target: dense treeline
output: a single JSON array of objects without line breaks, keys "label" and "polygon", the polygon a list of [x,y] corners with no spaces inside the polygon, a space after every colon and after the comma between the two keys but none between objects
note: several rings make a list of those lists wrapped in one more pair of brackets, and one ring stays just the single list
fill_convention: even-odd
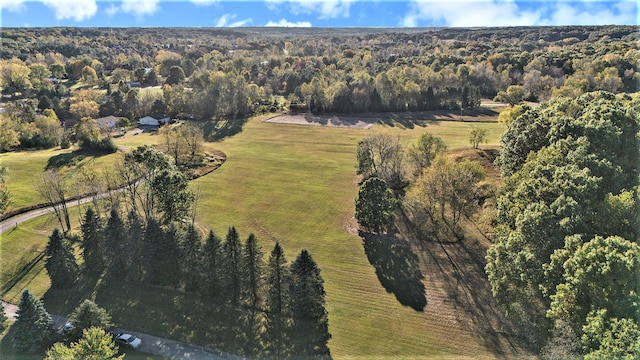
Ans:
[{"label": "dense treeline", "polygon": [[133,210],[124,219],[115,208],[105,221],[90,207],[86,211],[82,224],[81,244],[83,261],[82,268],[78,266],[70,244],[57,229],[51,235],[46,253],[46,267],[54,288],[72,288],[79,276],[105,276],[114,280],[181,291],[201,300],[202,307],[209,310],[218,323],[214,341],[219,347],[234,353],[267,358],[331,358],[327,343],[330,338],[323,280],[317,265],[307,250],[303,250],[291,264],[287,265],[282,247],[276,243],[266,263],[256,237],[252,234],[243,242],[234,226],[229,228],[224,241],[211,230],[204,237],[195,225],[173,222],[163,225],[152,216],[145,221]]},{"label": "dense treeline", "polygon": [[561,97],[552,100],[537,108],[525,108],[523,113],[511,121],[501,139],[502,149],[498,161],[506,184],[498,201],[498,214],[495,243],[488,251],[486,271],[495,297],[531,331],[532,338],[547,342],[542,355],[552,358],[637,358],[640,354],[639,330],[640,250],[638,242],[640,220],[638,211],[640,103],[637,94],[633,96],[594,92],[572,99]]},{"label": "dense treeline", "polygon": [[[135,121],[140,117],[153,113],[192,117],[200,120],[240,118],[254,113],[281,109],[283,97],[292,110],[318,112],[352,112],[456,109],[478,106],[481,97],[496,98],[514,104],[522,100],[546,100],[555,95],[577,96],[587,91],[634,92],[639,89],[638,60],[634,27],[601,27],[508,28],[471,30],[449,29],[393,31],[337,30],[333,33],[313,35],[280,31],[181,29],[88,29],[66,28],[36,29],[2,29],[3,53],[0,62],[0,86],[4,95],[23,100],[11,108],[9,119],[4,115],[2,149],[9,149],[20,144],[26,147],[35,135],[21,141],[7,134],[29,134],[22,128],[34,123],[40,110],[53,109],[59,120],[72,124],[83,118],[113,115]],[[139,87],[163,85],[162,94],[141,93]],[[68,91],[76,83],[83,84],[83,90]],[[48,133],[35,123],[38,134]]]}]

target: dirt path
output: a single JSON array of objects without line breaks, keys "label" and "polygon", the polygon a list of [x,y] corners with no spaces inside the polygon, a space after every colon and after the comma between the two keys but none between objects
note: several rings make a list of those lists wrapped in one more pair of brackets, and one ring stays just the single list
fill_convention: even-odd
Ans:
[{"label": "dirt path", "polygon": [[[241,357],[216,350],[165,338],[128,330],[116,328],[115,332],[125,332],[133,335],[141,339],[142,343],[140,347],[137,351],[169,358],[174,359],[193,359],[197,360],[220,359],[242,359]],[[60,333],[64,324],[68,321],[66,317],[58,315],[50,314],[54,323],[54,329]],[[7,318],[12,319],[16,317],[18,306],[2,301]]]},{"label": "dirt path", "polygon": [[394,124],[392,123],[405,124],[418,123],[426,121],[460,121],[493,122],[497,121],[498,113],[489,107],[479,107],[481,108],[466,109],[461,112],[448,110],[420,111],[395,112],[375,113],[343,114],[333,114],[287,113],[272,117],[264,121],[270,123],[336,127],[345,128],[368,129],[374,125],[379,123],[386,124]]}]

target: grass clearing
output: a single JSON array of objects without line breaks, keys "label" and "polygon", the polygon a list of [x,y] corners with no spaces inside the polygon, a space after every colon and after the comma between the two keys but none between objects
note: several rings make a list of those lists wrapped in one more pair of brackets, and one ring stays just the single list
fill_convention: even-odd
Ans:
[{"label": "grass clearing", "polygon": [[[79,174],[83,169],[92,170],[99,170],[111,168],[120,155],[116,154],[106,154],[87,151],[83,151],[76,147],[65,149],[58,148],[33,151],[19,151],[0,154],[0,163],[8,168],[7,185],[11,192],[12,200],[8,211],[45,202],[37,191],[39,174],[49,169],[59,170],[60,174],[68,179],[71,190],[80,188],[74,181],[80,181]],[[70,191],[71,196],[78,195]]]},{"label": "grass clearing", "polygon": [[[499,322],[487,319],[478,308],[492,302],[486,295],[486,280],[480,268],[469,259],[469,252],[464,248],[445,248],[435,241],[419,248],[420,242],[411,244],[419,259],[427,303],[422,312],[400,304],[394,295],[382,286],[361,239],[357,234],[353,212],[358,183],[355,174],[355,153],[358,140],[375,133],[386,133],[399,136],[405,144],[411,144],[425,130],[442,137],[450,148],[468,147],[468,131],[474,124],[489,131],[489,146],[496,147],[503,124],[435,121],[413,126],[398,123],[378,124],[368,130],[263,123],[261,117],[249,121],[240,133],[219,143],[206,144],[227,154],[227,162],[218,170],[191,183],[201,194],[196,217],[203,228],[211,228],[223,238],[229,226],[235,225],[244,241],[251,231],[256,234],[266,258],[277,240],[281,242],[289,262],[293,261],[302,248],[308,249],[318,264],[324,279],[332,338],[329,343],[334,358],[478,358],[521,357],[517,346],[509,349],[500,333]],[[196,342],[204,345],[217,346],[206,332],[206,327],[189,308],[188,299],[161,289],[142,289],[126,285],[110,285],[95,292],[86,290],[102,305],[114,311],[114,317],[122,327]],[[132,146],[159,141],[157,135],[141,134],[117,139],[119,145]],[[462,281],[457,271],[461,267],[476,281],[481,282],[481,301],[475,301],[474,286]],[[61,303],[56,294],[50,291],[46,298],[61,312],[72,310],[73,303]],[[18,234],[2,238],[2,244],[18,242]],[[36,233],[26,233],[27,237],[37,238]],[[52,226],[43,236],[45,243]],[[115,310],[129,306],[129,311]]]},{"label": "grass clearing", "polygon": [[[280,241],[290,262],[305,247],[318,263],[324,277],[332,338],[329,346],[335,358],[356,357],[496,357],[496,349],[483,344],[478,333],[465,328],[452,314],[437,313],[429,304],[422,313],[402,305],[382,287],[363,250],[363,240],[354,233],[353,202],[357,193],[357,181],[355,175],[355,154],[357,142],[364,137],[379,131],[399,136],[408,145],[426,130],[443,138],[450,148],[468,146],[468,130],[475,124],[462,122],[429,122],[424,126],[377,125],[369,130],[347,129],[264,123],[254,120],[247,124],[242,133],[216,145],[228,155],[227,163],[215,172],[192,183],[202,191],[198,215],[200,223],[211,227],[223,236],[228,225],[235,225],[244,238],[252,231],[257,235],[265,253],[270,251],[275,241]],[[477,123],[489,131],[490,145],[495,146],[503,125],[495,123]],[[430,279],[433,286],[425,282],[428,302],[440,285],[438,279]]]}]

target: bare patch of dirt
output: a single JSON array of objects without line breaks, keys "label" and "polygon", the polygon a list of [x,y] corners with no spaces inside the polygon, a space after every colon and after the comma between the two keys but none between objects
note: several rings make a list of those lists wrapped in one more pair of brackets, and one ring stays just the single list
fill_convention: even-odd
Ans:
[{"label": "bare patch of dirt", "polygon": [[365,116],[345,115],[323,115],[301,114],[283,114],[267,120],[264,122],[290,124],[337,127],[352,128],[367,129],[377,122],[377,119]]},{"label": "bare patch of dirt", "polygon": [[433,111],[394,112],[376,113],[346,114],[301,114],[287,113],[267,119],[265,122],[273,123],[337,127],[348,128],[367,129],[377,123],[411,128],[415,126],[424,126],[429,121],[454,121],[477,122],[497,122],[498,112],[489,108],[479,107],[481,108],[468,109],[461,111],[441,110]]}]

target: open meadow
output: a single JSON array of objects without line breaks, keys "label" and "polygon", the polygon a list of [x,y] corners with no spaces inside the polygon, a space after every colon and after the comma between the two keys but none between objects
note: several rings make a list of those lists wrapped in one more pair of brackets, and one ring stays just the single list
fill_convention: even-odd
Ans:
[{"label": "open meadow", "polygon": [[[499,334],[492,339],[482,331],[492,327],[490,313],[472,320],[482,322],[470,325],[465,317],[466,308],[457,308],[451,289],[459,285],[444,284],[448,281],[462,281],[443,275],[450,264],[425,252],[419,254],[421,271],[424,276],[427,304],[422,312],[402,305],[381,284],[363,246],[353,215],[358,182],[355,172],[357,141],[376,132],[398,135],[408,145],[425,130],[443,138],[450,148],[468,147],[468,130],[474,124],[462,122],[416,122],[408,126],[397,123],[375,126],[368,130],[267,123],[253,120],[246,125],[243,132],[215,145],[228,155],[227,163],[213,173],[192,183],[204,195],[199,203],[198,218],[201,224],[212,227],[219,234],[224,234],[228,225],[235,225],[244,238],[252,231],[258,236],[264,252],[268,254],[276,240],[281,242],[290,259],[303,248],[308,249],[318,263],[324,277],[332,338],[329,344],[335,358],[383,356],[388,357],[484,357],[517,356],[516,348],[509,348]],[[497,123],[478,123],[489,132],[490,145],[495,147],[503,127]],[[476,266],[474,279],[485,283],[484,301],[492,302],[487,290],[482,268]],[[484,253],[473,255],[483,259]]]},{"label": "open meadow", "polygon": [[[217,143],[208,143],[207,147],[220,150],[227,155],[227,162],[215,172],[191,182],[192,189],[199,193],[197,220],[203,232],[210,228],[223,237],[229,226],[235,225],[243,240],[252,232],[257,236],[266,260],[276,240],[282,244],[289,262],[302,249],[308,249],[318,265],[324,278],[331,339],[329,344],[333,358],[484,358],[521,357],[530,355],[512,335],[495,307],[483,269],[484,255],[488,242],[477,232],[457,243],[444,243],[412,236],[408,230],[387,239],[363,239],[358,234],[354,215],[354,202],[358,188],[358,178],[355,173],[356,147],[359,140],[374,133],[386,133],[399,136],[407,146],[426,130],[443,138],[451,150],[468,146],[468,132],[474,124],[488,130],[490,147],[496,148],[503,124],[438,121],[389,122],[366,129],[339,128],[269,123],[255,117],[245,125],[241,133]],[[189,300],[179,294],[166,294],[160,289],[139,289],[121,284],[97,291],[100,280],[87,285],[87,294],[112,311],[115,320],[121,327],[144,331],[215,347],[206,334],[198,334],[199,328],[206,325],[196,319],[199,314],[189,313]],[[38,219],[3,235],[0,244],[4,277],[28,260],[29,255],[42,251],[55,222]],[[30,287],[38,297],[44,295],[53,312],[70,311],[79,299],[69,302],[62,300],[63,293],[47,291],[48,278],[40,263],[4,299],[15,303],[21,287]],[[420,308],[402,305],[388,285],[380,282],[385,268],[413,274],[409,279],[395,277],[396,287],[423,284],[426,305]],[[131,146],[159,141],[157,135],[141,134],[116,139],[118,145]],[[128,302],[127,298],[155,300]],[[55,153],[42,153],[43,159]],[[42,164],[31,171],[42,171]]]},{"label": "open meadow", "polygon": [[79,195],[75,190],[83,188],[82,171],[92,171],[101,172],[112,167],[119,157],[119,154],[104,154],[80,150],[76,147],[61,150],[59,147],[54,149],[12,152],[0,154],[0,163],[8,168],[7,185],[11,193],[12,200],[8,208],[9,212],[13,210],[46,202],[38,192],[37,187],[40,174],[48,170],[56,170],[64,177],[70,179],[70,186],[73,190],[69,193],[70,197]]}]

